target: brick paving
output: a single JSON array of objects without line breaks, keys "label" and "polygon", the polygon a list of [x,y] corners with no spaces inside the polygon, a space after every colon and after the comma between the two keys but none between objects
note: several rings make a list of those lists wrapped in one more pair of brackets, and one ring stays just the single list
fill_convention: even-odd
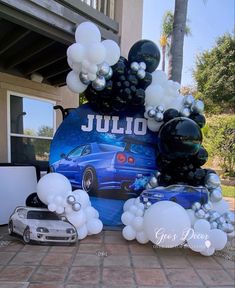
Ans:
[{"label": "brick paving", "polygon": [[119,288],[183,287],[212,287],[210,288],[234,287],[234,262],[218,255],[211,257],[205,257],[198,254],[187,249],[156,249],[150,244],[142,245],[134,241],[129,242],[123,239],[120,231],[104,231],[100,234],[95,236],[90,236],[73,246],[54,246],[24,245],[20,240],[8,236],[6,230],[6,226],[0,228],[0,239],[7,240],[9,245],[4,245],[0,246],[0,288]]}]

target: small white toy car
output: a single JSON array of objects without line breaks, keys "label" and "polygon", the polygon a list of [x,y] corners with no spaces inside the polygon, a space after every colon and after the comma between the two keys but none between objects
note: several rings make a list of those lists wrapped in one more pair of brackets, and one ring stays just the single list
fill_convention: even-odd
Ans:
[{"label": "small white toy car", "polygon": [[18,234],[18,235],[22,236],[25,243],[28,244],[32,241],[36,241],[42,243],[46,242],[67,243],[73,243],[77,241],[77,233],[75,228],[69,223],[61,220],[58,215],[52,212],[45,208],[21,207],[17,207],[14,212],[11,216],[9,220],[8,227],[8,231],[10,235]]}]

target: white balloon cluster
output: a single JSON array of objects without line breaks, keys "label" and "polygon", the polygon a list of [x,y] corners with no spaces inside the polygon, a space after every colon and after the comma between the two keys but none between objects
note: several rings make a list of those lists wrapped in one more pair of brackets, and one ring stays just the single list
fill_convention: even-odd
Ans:
[{"label": "white balloon cluster", "polygon": [[99,219],[99,214],[97,210],[92,207],[87,192],[83,190],[76,190],[72,192],[72,188],[70,183],[68,179],[61,174],[57,173],[49,173],[40,179],[37,186],[37,194],[41,201],[47,205],[49,210],[58,214],[64,214],[67,219],[73,226],[77,228],[78,239],[84,239],[88,235],[97,234],[101,232],[103,227],[102,223]]},{"label": "white balloon cluster", "polygon": [[143,217],[144,213],[144,204],[140,203],[139,197],[137,198],[132,198],[126,201],[123,208],[124,212],[121,217],[122,223],[127,226],[125,226],[122,232],[123,237],[127,240],[132,240],[136,239],[139,243],[144,244],[148,242],[149,240],[144,230],[144,221]]},{"label": "white balloon cluster", "polygon": [[218,229],[211,229],[210,223],[204,219],[200,219],[195,222],[193,232],[188,235],[187,243],[188,243],[189,248],[193,250],[194,251],[199,252],[203,255],[206,256],[210,256],[214,254],[215,250],[222,250],[225,246],[227,242],[227,237],[226,233]]},{"label": "white balloon cluster", "polygon": [[112,40],[107,40],[101,41],[101,34],[97,26],[91,22],[82,22],[77,28],[75,33],[75,37],[76,43],[72,44],[67,50],[68,63],[72,71],[68,73],[66,81],[67,85],[69,89],[76,93],[82,93],[87,87],[91,82],[94,89],[98,91],[104,89],[106,84],[106,80],[112,78],[112,70],[110,66],[114,65],[119,59],[120,55],[120,49],[118,45]]},{"label": "white balloon cluster", "polygon": [[176,82],[167,79],[167,75],[163,71],[157,70],[152,73],[152,83],[146,88],[145,93],[145,109],[146,111],[145,116],[148,120],[148,128],[152,131],[158,131],[161,125],[162,125],[163,115],[164,110],[171,108],[173,108],[180,111],[182,107],[182,102],[184,97],[179,93],[180,85]]}]

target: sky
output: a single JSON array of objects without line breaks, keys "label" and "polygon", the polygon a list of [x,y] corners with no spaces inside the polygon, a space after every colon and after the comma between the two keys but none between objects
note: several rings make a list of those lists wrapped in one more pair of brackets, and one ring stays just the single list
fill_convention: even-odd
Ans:
[{"label": "sky", "polygon": [[[193,69],[195,66],[196,55],[215,46],[216,39],[226,32],[234,33],[234,4],[235,0],[188,0],[188,4],[187,19],[189,19],[188,24],[191,30],[191,36],[185,37],[184,42],[184,53],[182,79],[181,86],[190,86],[195,85],[192,75]],[[160,47],[159,41],[161,33],[162,18],[166,10],[174,11],[174,0],[144,0],[143,15],[142,39],[148,39],[153,41]],[[158,67],[158,69],[161,69],[161,61]]]}]

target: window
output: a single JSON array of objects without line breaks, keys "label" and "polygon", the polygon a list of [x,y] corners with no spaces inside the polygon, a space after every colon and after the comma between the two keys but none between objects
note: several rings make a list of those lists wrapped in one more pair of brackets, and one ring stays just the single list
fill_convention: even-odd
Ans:
[{"label": "window", "polygon": [[39,165],[41,170],[47,170],[50,150],[50,144],[53,137],[55,127],[54,123],[55,123],[53,106],[55,105],[55,102],[40,99],[14,93],[9,93],[9,109],[10,107],[9,116],[9,161],[16,163],[22,163]]},{"label": "window", "polygon": [[68,158],[78,157],[82,155],[81,154],[85,146],[81,146],[77,148],[76,148],[73,150],[68,154]]}]

